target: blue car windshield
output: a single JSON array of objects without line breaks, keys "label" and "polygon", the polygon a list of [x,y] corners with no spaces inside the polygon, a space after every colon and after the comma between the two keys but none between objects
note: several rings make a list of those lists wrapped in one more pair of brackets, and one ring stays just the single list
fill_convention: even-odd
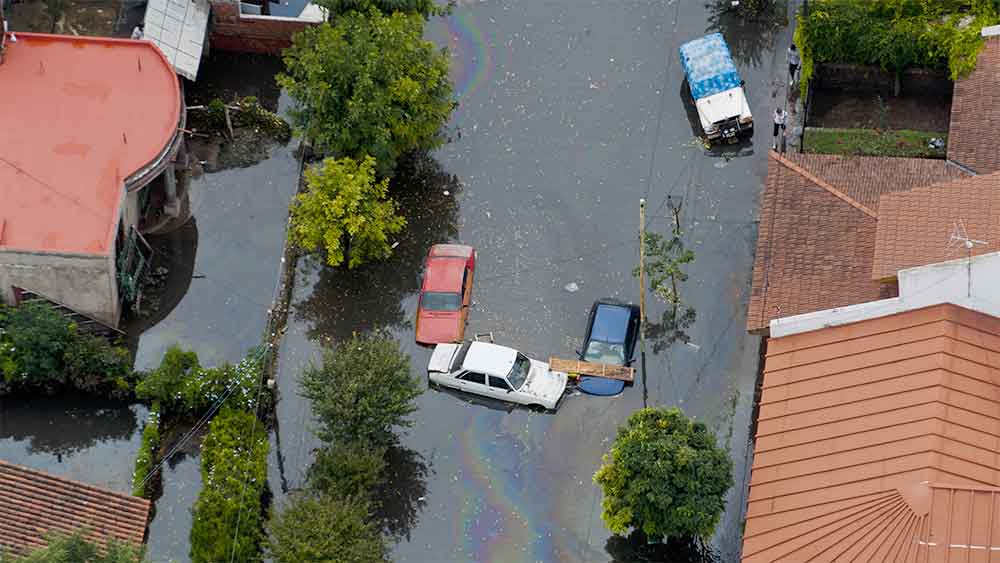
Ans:
[{"label": "blue car windshield", "polygon": [[457,311],[461,309],[461,298],[458,293],[442,292],[425,292],[421,301],[421,309],[431,311]]},{"label": "blue car windshield", "polygon": [[589,362],[620,365],[624,365],[625,361],[623,344],[612,344],[597,340],[591,340],[588,345],[585,351],[584,360]]}]

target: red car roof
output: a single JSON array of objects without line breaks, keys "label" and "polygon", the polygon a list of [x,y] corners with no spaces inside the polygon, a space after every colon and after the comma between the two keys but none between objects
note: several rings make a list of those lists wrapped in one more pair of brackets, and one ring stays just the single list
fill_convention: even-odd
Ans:
[{"label": "red car roof", "polygon": [[464,271],[467,260],[463,258],[443,257],[429,257],[423,281],[422,291],[461,292]]}]

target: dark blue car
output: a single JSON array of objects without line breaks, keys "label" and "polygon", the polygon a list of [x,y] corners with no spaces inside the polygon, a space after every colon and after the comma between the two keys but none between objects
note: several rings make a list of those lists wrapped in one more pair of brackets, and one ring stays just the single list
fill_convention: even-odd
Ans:
[{"label": "dark blue car", "polygon": [[[639,330],[639,308],[635,305],[620,303],[606,298],[594,303],[591,310],[583,346],[579,358],[584,361],[617,365],[629,365],[633,360],[633,353]],[[583,376],[578,384],[578,389],[586,393],[597,395],[615,395],[623,390],[625,382],[611,379]]]}]

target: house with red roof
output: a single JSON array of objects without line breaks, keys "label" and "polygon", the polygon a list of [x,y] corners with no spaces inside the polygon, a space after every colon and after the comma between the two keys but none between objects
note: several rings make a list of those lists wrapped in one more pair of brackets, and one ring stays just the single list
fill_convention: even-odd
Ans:
[{"label": "house with red roof", "polygon": [[138,283],[151,255],[141,234],[163,221],[178,218],[189,212],[174,171],[183,162],[185,112],[177,75],[157,47],[147,41],[19,33],[5,35],[5,50],[0,75],[3,96],[0,105],[0,259],[0,300],[13,305],[27,299],[45,299],[110,327],[117,327],[123,308],[134,304],[138,296]]}]

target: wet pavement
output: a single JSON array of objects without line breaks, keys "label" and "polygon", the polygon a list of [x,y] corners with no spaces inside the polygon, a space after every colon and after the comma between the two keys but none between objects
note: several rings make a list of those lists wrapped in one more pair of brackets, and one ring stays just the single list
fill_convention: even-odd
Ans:
[{"label": "wet pavement", "polygon": [[[784,49],[791,36],[786,25],[744,24],[699,1],[676,0],[615,2],[541,1],[462,1],[451,18],[430,21],[427,36],[451,48],[453,74],[460,103],[449,130],[451,141],[415,172],[400,173],[393,189],[411,220],[391,261],[350,271],[326,268],[312,258],[300,260],[288,329],[279,357],[279,457],[272,456],[271,478],[280,503],[283,491],[300,486],[314,446],[307,403],[296,395],[296,376],[307,362],[316,360],[320,344],[376,327],[388,327],[411,355],[414,373],[424,379],[429,351],[414,345],[412,323],[422,258],[433,242],[459,241],[477,246],[479,258],[467,335],[492,330],[498,343],[515,347],[536,358],[571,357],[580,345],[591,303],[602,296],[638,302],[638,282],[630,275],[638,260],[638,201],[648,199],[648,230],[666,233],[672,223],[671,206],[677,206],[686,244],[696,255],[680,295],[698,314],[686,331],[690,342],[647,342],[645,377],[617,398],[568,396],[555,414],[538,414],[430,389],[419,398],[414,427],[402,435],[393,483],[380,495],[394,501],[383,517],[396,540],[395,561],[608,561],[613,550],[600,516],[600,493],[590,480],[621,423],[641,406],[676,406],[709,424],[733,455],[736,484],[713,543],[723,561],[735,560],[740,541],[749,428],[760,340],[745,333],[745,313],[756,233],[757,203],[765,172],[772,105],[784,101]],[[679,43],[718,29],[732,43],[758,125],[754,143],[706,152],[694,138],[676,53]],[[656,323],[664,307],[650,296],[648,318]]]}]

